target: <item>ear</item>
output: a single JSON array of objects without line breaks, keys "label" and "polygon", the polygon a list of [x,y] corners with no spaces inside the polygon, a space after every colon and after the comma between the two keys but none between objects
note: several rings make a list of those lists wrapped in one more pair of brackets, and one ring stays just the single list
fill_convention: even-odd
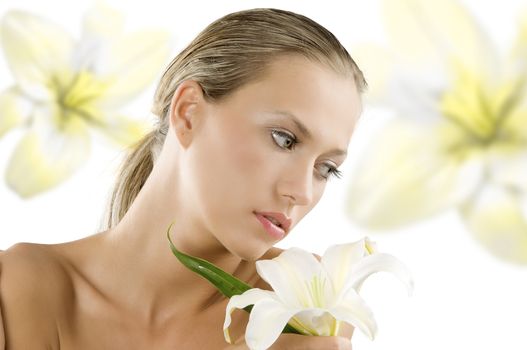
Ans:
[{"label": "ear", "polygon": [[182,146],[187,147],[190,143],[195,133],[200,122],[200,112],[205,101],[202,88],[196,81],[191,80],[187,80],[180,83],[173,96],[171,102],[169,118],[170,120],[170,130],[174,131],[178,140]]}]

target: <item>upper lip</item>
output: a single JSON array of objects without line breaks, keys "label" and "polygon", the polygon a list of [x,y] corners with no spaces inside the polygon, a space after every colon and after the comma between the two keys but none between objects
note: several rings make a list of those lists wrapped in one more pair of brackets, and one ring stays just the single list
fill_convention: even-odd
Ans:
[{"label": "upper lip", "polygon": [[258,212],[256,213],[265,216],[271,217],[278,221],[286,233],[289,232],[292,222],[292,220],[284,214],[279,212]]}]

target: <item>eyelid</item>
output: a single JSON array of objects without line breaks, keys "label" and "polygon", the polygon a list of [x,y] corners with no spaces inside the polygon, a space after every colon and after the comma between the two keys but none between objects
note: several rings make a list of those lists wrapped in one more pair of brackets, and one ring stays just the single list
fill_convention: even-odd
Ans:
[{"label": "eyelid", "polygon": [[[295,134],[287,130],[280,128],[270,128],[271,135],[275,133],[285,136],[290,138],[292,143],[291,149],[285,148],[279,145],[276,141],[273,136],[272,136],[273,140],[277,146],[281,148],[290,152],[294,151],[294,149],[297,145],[301,143],[297,138]],[[326,177],[317,172],[317,176],[324,181],[328,181],[331,177],[336,176],[334,177],[341,178],[342,172],[338,168],[337,163],[330,160],[326,160],[321,162],[320,164],[327,167],[329,172],[328,176]]]},{"label": "eyelid", "polygon": [[329,161],[324,161],[323,164],[327,165],[333,168],[338,168],[338,166],[335,162],[331,161],[327,160]]},{"label": "eyelid", "polygon": [[292,138],[296,140],[297,140],[297,138],[295,134],[285,129],[279,128],[271,128],[272,133],[273,132],[276,132],[286,134]]},{"label": "eyelid", "polygon": [[295,134],[286,130],[279,128],[270,128],[270,132],[271,136],[272,137],[274,142],[277,143],[273,135],[275,134],[279,134],[280,136],[285,137],[290,139],[292,143],[292,145],[291,149],[285,148],[277,144],[277,146],[285,150],[289,151],[293,151],[296,146],[301,143],[297,138]]},{"label": "eyelid", "polygon": [[324,181],[328,181],[332,178],[334,177],[338,178],[342,178],[342,171],[338,169],[338,167],[335,163],[331,162],[322,162],[323,165],[328,167],[328,176],[326,177],[319,175]]},{"label": "eyelid", "polygon": [[321,164],[327,167],[336,170],[334,171],[339,171],[338,167],[340,166],[335,162],[331,160],[327,159],[323,161],[322,162]]}]

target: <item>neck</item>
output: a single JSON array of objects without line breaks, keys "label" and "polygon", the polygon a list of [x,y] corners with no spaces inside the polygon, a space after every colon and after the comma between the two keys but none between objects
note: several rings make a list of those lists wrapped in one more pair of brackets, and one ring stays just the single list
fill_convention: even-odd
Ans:
[{"label": "neck", "polygon": [[187,254],[205,259],[233,275],[238,275],[243,261],[232,254],[209,232],[185,210],[185,202],[178,199],[177,173],[155,168],[136,199],[125,216],[117,226],[106,233],[105,239],[110,250],[106,256],[112,256],[111,266],[119,271],[112,276],[120,276],[112,282],[116,293],[126,300],[120,300],[132,307],[139,305],[143,308],[140,312],[152,322],[152,318],[169,317],[175,313],[191,315],[200,312],[217,302],[225,299],[210,282],[185,267],[171,252],[166,235],[169,225],[173,223],[170,234],[172,240],[177,249]]}]

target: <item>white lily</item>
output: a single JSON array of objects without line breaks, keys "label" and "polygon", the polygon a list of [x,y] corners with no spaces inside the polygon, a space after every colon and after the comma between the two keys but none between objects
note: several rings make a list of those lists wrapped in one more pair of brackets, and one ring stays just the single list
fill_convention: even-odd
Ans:
[{"label": "white lily", "polygon": [[402,263],[391,255],[375,252],[373,244],[366,238],[357,242],[332,246],[327,249],[320,262],[313,254],[298,248],[290,248],[274,259],[256,261],[257,273],[272,287],[274,291],[253,288],[240,295],[232,296],[227,304],[224,331],[226,341],[231,342],[228,328],[231,322],[231,314],[236,308],[241,309],[253,304],[245,334],[245,340],[250,349],[266,349],[276,341],[287,323],[306,335],[325,336],[334,336],[338,334],[340,324],[344,322],[356,327],[373,340],[377,327],[372,312],[358,293],[363,282],[370,274],[380,271],[392,272],[405,283],[410,293],[414,285],[408,271]]},{"label": "white lily", "polygon": [[157,76],[169,53],[169,37],[165,32],[149,30],[125,35],[123,31],[123,16],[113,10],[100,4],[88,12],[84,18],[82,37],[76,41],[65,31],[53,23],[27,12],[13,10],[6,13],[0,23],[1,40],[6,60],[17,83],[0,94],[0,137],[15,127],[25,127],[29,129],[16,147],[9,162],[6,174],[7,185],[23,197],[29,197],[53,187],[70,177],[87,158],[90,146],[89,127],[93,127],[119,143],[126,145],[137,140],[146,131],[146,122],[125,118],[118,113],[117,109],[141,92]]},{"label": "white lily", "polygon": [[396,228],[431,216],[452,208],[457,208],[469,228],[483,245],[497,256],[518,263],[527,264],[527,24],[526,15],[515,46],[508,58],[500,57],[490,41],[467,11],[456,0],[385,0],[383,4],[388,35],[394,49],[378,47],[360,48],[356,51],[359,65],[371,79],[371,102],[394,109],[396,116],[385,125],[368,146],[354,173],[349,191],[348,211],[352,219],[366,228],[381,230]]}]

